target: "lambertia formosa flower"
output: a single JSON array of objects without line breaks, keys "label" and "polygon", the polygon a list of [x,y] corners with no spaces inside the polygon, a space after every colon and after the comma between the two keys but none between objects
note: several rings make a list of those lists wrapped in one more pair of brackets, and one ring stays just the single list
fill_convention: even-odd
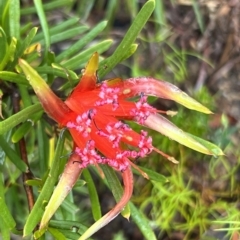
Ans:
[{"label": "lambertia formosa flower", "polygon": [[98,83],[98,79],[96,74],[98,67],[98,53],[94,53],[87,65],[78,84],[68,98],[64,102],[55,95],[46,83],[30,65],[23,59],[19,59],[19,64],[33,88],[46,113],[58,123],[62,127],[66,127],[69,131],[73,139],[73,150],[64,171],[54,192],[47,206],[39,228],[46,228],[49,220],[72,188],[77,180],[82,170],[90,164],[94,165],[101,171],[99,164],[106,164],[122,174],[124,189],[123,196],[113,209],[92,225],[79,239],[83,240],[88,238],[95,232],[104,226],[120,213],[131,197],[133,189],[133,180],[131,168],[136,168],[143,176],[147,178],[147,174],[141,171],[134,163],[135,159],[144,157],[148,155],[154,150],[172,162],[177,163],[175,159],[155,148],[152,143],[152,139],[144,129],[139,133],[135,131],[126,124],[123,120],[133,121],[140,125],[150,128],[188,147],[205,154],[216,155],[223,155],[222,151],[214,145],[204,140],[198,141],[198,138],[184,132],[160,114],[170,115],[174,113],[170,111],[161,111],[151,106],[147,102],[147,96],[152,95],[157,97],[176,101],[188,108],[209,114],[212,112],[190,97],[175,86],[169,83],[148,77],[131,78],[124,81],[118,78]]}]

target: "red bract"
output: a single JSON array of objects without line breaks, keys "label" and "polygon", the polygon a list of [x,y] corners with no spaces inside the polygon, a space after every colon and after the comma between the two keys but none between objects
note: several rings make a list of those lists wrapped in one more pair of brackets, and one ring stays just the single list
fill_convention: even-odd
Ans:
[{"label": "red bract", "polygon": [[[98,55],[96,52],[90,60],[85,70],[79,83],[65,102],[61,101],[41,78],[24,60],[20,60],[19,64],[23,70],[34,89],[45,111],[60,125],[69,129],[74,142],[73,153],[51,198],[48,204],[39,228],[45,227],[49,220],[75,183],[82,170],[90,164],[97,166],[99,168],[98,164],[106,164],[118,171],[122,174],[124,185],[124,193],[118,204],[109,212],[88,229],[79,239],[86,239],[103,226],[116,217],[129,200],[132,194],[133,184],[131,166],[137,169],[144,177],[148,176],[133,163],[136,158],[147,156],[154,150],[173,162],[178,162],[173,158],[157,149],[152,144],[152,139],[147,132],[143,130],[139,133],[130,128],[123,120],[133,121],[139,124],[155,130],[186,146],[203,153],[207,154],[222,155],[221,150],[214,145],[203,140],[199,141],[199,139],[188,134],[179,129],[168,120],[158,113],[162,113],[171,115],[171,112],[160,111],[154,108],[147,103],[147,95],[151,95],[176,101],[188,108],[200,111],[206,113],[211,113],[211,111],[190,97],[172,84],[151,78],[144,77],[136,78],[131,78],[124,81],[118,78],[98,83],[96,73],[98,66]],[[137,100],[129,99],[137,96]]]}]

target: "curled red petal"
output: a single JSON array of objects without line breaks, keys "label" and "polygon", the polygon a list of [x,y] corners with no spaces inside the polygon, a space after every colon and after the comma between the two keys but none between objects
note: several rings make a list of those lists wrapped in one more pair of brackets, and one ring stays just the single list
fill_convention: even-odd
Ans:
[{"label": "curled red petal", "polygon": [[133,189],[133,175],[131,169],[131,167],[128,167],[122,174],[123,181],[124,187],[124,192],[122,197],[120,200],[113,209],[106,214],[91,226],[79,239],[80,240],[85,240],[92,236],[93,234],[106,225],[111,221],[117,216],[118,216],[121,211],[126,205],[129,201],[132,195]]}]

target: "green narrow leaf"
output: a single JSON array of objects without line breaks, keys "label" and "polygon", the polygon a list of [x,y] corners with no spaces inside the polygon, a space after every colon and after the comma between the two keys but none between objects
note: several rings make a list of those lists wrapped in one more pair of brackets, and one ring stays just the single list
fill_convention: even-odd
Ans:
[{"label": "green narrow leaf", "polygon": [[[37,67],[36,69],[39,74],[50,74],[61,77],[66,79],[70,79],[74,80],[79,79],[78,75],[74,72],[66,68],[64,68],[55,64],[52,64],[52,67],[48,66]],[[1,77],[1,73],[0,71],[0,75]]]},{"label": "green narrow leaf", "polygon": [[4,230],[1,227],[2,226],[9,230],[13,229],[15,226],[16,225],[15,221],[12,216],[6,204],[4,194],[4,187],[3,183],[2,176],[0,176],[0,209],[1,209],[0,213],[0,217],[1,217],[0,221],[2,224],[0,225],[1,230]]},{"label": "green narrow leaf", "polygon": [[155,17],[156,18],[158,23],[162,25],[166,25],[167,21],[166,23],[166,16],[164,7],[164,3],[163,0],[158,0],[157,2],[156,0],[156,5],[154,13]]},{"label": "green narrow leaf", "polygon": [[0,122],[0,135],[1,135],[7,132],[16,126],[20,123],[25,121],[30,118],[34,114],[42,111],[42,108],[40,103],[38,103],[26,108],[19,112],[13,115],[5,120]]},{"label": "green narrow leaf", "polygon": [[99,200],[95,185],[88,169],[84,169],[83,174],[84,177],[87,183],[88,190],[91,203],[91,207],[94,220],[96,221],[102,217],[101,209]]},{"label": "green narrow leaf", "polygon": [[3,240],[7,240],[11,239],[10,237],[11,231],[8,227],[6,223],[0,214],[0,227],[1,239]]},{"label": "green narrow leaf", "polygon": [[45,173],[47,169],[48,161],[49,146],[48,145],[48,139],[46,135],[45,129],[45,125],[43,120],[41,120],[37,122],[37,135],[38,145],[39,159],[39,163],[40,171],[41,173]]},{"label": "green narrow leaf", "polygon": [[[138,44],[132,44],[131,46],[125,53],[122,57],[124,57],[120,60],[123,61],[128,58],[132,55],[133,55],[133,53],[137,50]],[[106,64],[108,61],[108,59],[104,59],[104,60],[100,62],[99,66],[99,70],[100,69],[106,66]]]},{"label": "green narrow leaf", "polygon": [[194,10],[195,16],[196,14],[197,21],[199,25],[201,32],[204,33],[204,28],[205,30],[203,18],[201,13],[200,10],[199,4],[198,1],[194,0],[192,0],[192,5]]},{"label": "green narrow leaf", "polygon": [[5,55],[8,48],[8,45],[6,35],[2,27],[0,27],[0,50],[1,48],[0,55],[0,62],[2,62],[2,59],[3,61]]},{"label": "green narrow leaf", "polygon": [[125,55],[126,50],[128,50],[134,42],[142,29],[151,15],[154,9],[155,5],[155,1],[153,0],[148,0],[144,5],[140,11],[137,15],[132,24],[125,35],[123,39],[117,48],[112,55],[108,59],[105,64],[107,66],[101,68],[98,73],[100,77],[101,78],[109,72],[122,60],[124,55]]},{"label": "green narrow leaf", "polygon": [[25,135],[29,132],[32,127],[32,123],[29,121],[28,121],[24,123],[13,133],[11,140],[13,143],[17,143],[20,139],[22,139],[24,135]]},{"label": "green narrow leaf", "polygon": [[[104,173],[106,179],[116,201],[119,202],[123,194],[123,189],[121,184],[116,174],[113,169],[105,165],[102,165],[101,167]],[[130,208],[128,203],[123,210],[121,212],[122,216],[130,216]]]},{"label": "green narrow leaf", "polygon": [[78,229],[78,232],[82,234],[83,233],[87,230],[87,227],[84,225],[76,221],[64,220],[65,221],[57,220],[51,220],[49,224],[50,227],[54,227],[54,228],[66,230],[73,229],[74,227]]},{"label": "green narrow leaf", "polygon": [[[88,27],[86,26],[79,26],[81,27],[77,27],[63,31],[59,33],[50,35],[50,40],[51,44],[60,42],[66,40],[71,39],[78,36],[83,33],[87,31],[88,29]],[[44,41],[40,41],[41,45],[43,42]]]},{"label": "green narrow leaf", "polygon": [[223,151],[217,146],[214,144],[203,139],[193,135],[189,133],[185,133],[188,135],[192,138],[194,139],[205,147],[211,152],[213,156],[219,156],[224,155]]},{"label": "green narrow leaf", "polygon": [[[63,22],[60,23],[62,24],[59,24],[49,29],[50,36],[54,35],[63,31],[64,30],[68,29],[77,23],[78,23],[79,19],[80,18],[70,18],[70,19]],[[37,42],[43,39],[44,38],[44,34],[45,33],[41,32],[39,33],[34,37],[33,42]]]},{"label": "green narrow leaf", "polygon": [[[151,170],[147,168],[138,166],[143,172],[147,173],[148,176],[150,180],[151,180],[159,182],[164,183],[168,182],[168,179],[163,175]],[[138,175],[141,175],[141,173],[135,169],[133,169],[133,172]]]},{"label": "green narrow leaf", "polygon": [[89,0],[87,1],[79,1],[78,3],[78,7],[77,12],[80,17],[81,15],[81,19],[84,23],[88,17],[91,10],[94,5],[95,1],[96,0]]},{"label": "green narrow leaf", "polygon": [[36,34],[36,33],[38,29],[38,28],[35,27],[31,29],[29,33],[26,37],[22,42],[20,46],[16,52],[15,50],[14,59],[13,58],[12,63],[6,68],[9,70],[13,70],[18,61],[19,58],[23,55],[25,50],[29,47],[32,41],[32,40]]},{"label": "green narrow leaf", "polygon": [[25,172],[28,170],[28,167],[18,155],[9,145],[9,143],[7,143],[3,136],[0,135],[0,145],[4,152],[5,152],[9,159],[20,171]]},{"label": "green narrow leaf", "polygon": [[55,239],[62,240],[66,240],[66,237],[58,230],[54,228],[48,228],[48,230],[54,238]]},{"label": "green narrow leaf", "polygon": [[34,0],[34,4],[36,8],[38,16],[40,20],[41,25],[43,33],[44,33],[45,47],[44,45],[45,50],[45,54],[44,55],[46,61],[47,56],[47,52],[49,51],[51,43],[50,40],[50,36],[49,32],[48,23],[46,18],[44,9],[43,8],[42,0]]},{"label": "green narrow leaf", "polygon": [[97,51],[100,54],[105,51],[109,49],[113,42],[112,40],[105,40],[87,49],[88,50],[83,51],[79,54],[67,61],[62,64],[65,68],[68,68],[72,70],[78,69],[81,65],[87,62],[92,54]]},{"label": "green narrow leaf", "polygon": [[16,38],[13,37],[11,40],[11,42],[3,59],[0,63],[0,70],[3,70],[9,61],[13,62],[14,61],[14,57],[16,49],[17,42]]},{"label": "green narrow leaf", "polygon": [[64,145],[65,138],[65,134],[62,134],[60,138],[58,140],[56,149],[53,162],[50,171],[43,187],[35,203],[33,208],[28,217],[26,223],[24,227],[24,236],[31,234],[31,233],[39,222],[44,212],[44,203],[46,203],[50,198],[54,189],[54,186],[56,182],[57,182],[60,164],[60,161],[62,161],[62,158],[61,158]]},{"label": "green narrow leaf", "polygon": [[20,38],[20,1],[18,0],[11,0],[9,4],[9,18],[10,24],[9,22],[10,30],[10,36],[15,38],[18,39]]},{"label": "green narrow leaf", "polygon": [[[43,8],[44,11],[52,10],[58,8],[62,7],[66,6],[65,7],[71,4],[72,4],[72,0],[55,0],[57,1],[53,1],[48,3],[44,3]],[[36,11],[37,11],[35,7],[30,7],[28,8],[22,8],[20,13],[22,14],[20,15],[26,15],[34,13],[36,13]]]},{"label": "green narrow leaf", "polygon": [[139,228],[144,236],[146,240],[157,240],[157,239],[153,231],[149,225],[149,222],[143,214],[137,208],[132,202],[129,202],[129,204],[131,211],[131,216],[132,218]]},{"label": "green narrow leaf", "polygon": [[85,46],[90,42],[100,33],[101,33],[106,26],[107,25],[107,21],[102,21],[104,22],[101,22],[96,26],[88,33],[81,38],[75,43],[66,50],[64,51],[56,57],[56,61],[59,62],[60,62],[64,59],[69,57],[72,56],[78,52]]},{"label": "green narrow leaf", "polygon": [[28,89],[24,86],[20,84],[18,84],[18,88],[20,93],[21,99],[22,103],[23,101],[23,106],[26,107],[31,106],[32,104],[32,100],[29,94]]},{"label": "green narrow leaf", "polygon": [[25,77],[26,76],[20,75],[18,74],[13,72],[7,71],[0,71],[0,79],[3,80],[11,82],[25,85],[29,86],[29,84]]}]

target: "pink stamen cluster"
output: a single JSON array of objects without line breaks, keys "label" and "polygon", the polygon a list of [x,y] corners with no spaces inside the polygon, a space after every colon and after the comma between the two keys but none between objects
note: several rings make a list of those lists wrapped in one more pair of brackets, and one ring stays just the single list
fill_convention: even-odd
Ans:
[{"label": "pink stamen cluster", "polygon": [[114,88],[108,87],[106,83],[102,83],[104,84],[101,84],[101,92],[100,90],[99,96],[101,100],[97,101],[96,100],[95,106],[101,106],[107,104],[112,104],[113,106],[113,110],[115,110],[117,109],[119,105],[118,100],[118,94],[120,90],[119,88]]},{"label": "pink stamen cluster", "polygon": [[67,125],[68,128],[74,128],[80,133],[82,133],[83,137],[88,137],[91,130],[91,128],[90,126],[92,122],[92,118],[96,115],[96,111],[95,109],[91,109],[86,112],[85,111],[82,115],[78,115],[76,119],[76,123],[74,122],[68,122]]},{"label": "pink stamen cluster", "polygon": [[93,165],[98,164],[107,164],[115,169],[119,171],[124,171],[129,165],[129,161],[127,158],[123,158],[118,160],[114,159],[111,159],[103,157],[96,152],[95,147],[95,143],[93,140],[89,140],[85,148],[84,149],[76,148],[75,151],[81,158],[81,160],[83,161],[79,162],[79,167],[83,169],[87,167],[88,165],[93,164]]},{"label": "pink stamen cluster", "polygon": [[130,128],[125,124],[120,121],[119,122],[112,124],[111,123],[107,125],[106,126],[105,131],[106,129],[107,133],[101,130],[100,130],[96,133],[101,136],[105,137],[113,144],[113,148],[118,148],[119,146],[120,141],[124,134],[124,132],[130,130]]},{"label": "pink stamen cluster", "polygon": [[156,110],[147,103],[147,96],[142,94],[141,95],[139,101],[135,103],[136,108],[133,108],[130,113],[135,119],[139,124],[144,124],[144,123],[147,118],[152,112],[156,112]]}]

